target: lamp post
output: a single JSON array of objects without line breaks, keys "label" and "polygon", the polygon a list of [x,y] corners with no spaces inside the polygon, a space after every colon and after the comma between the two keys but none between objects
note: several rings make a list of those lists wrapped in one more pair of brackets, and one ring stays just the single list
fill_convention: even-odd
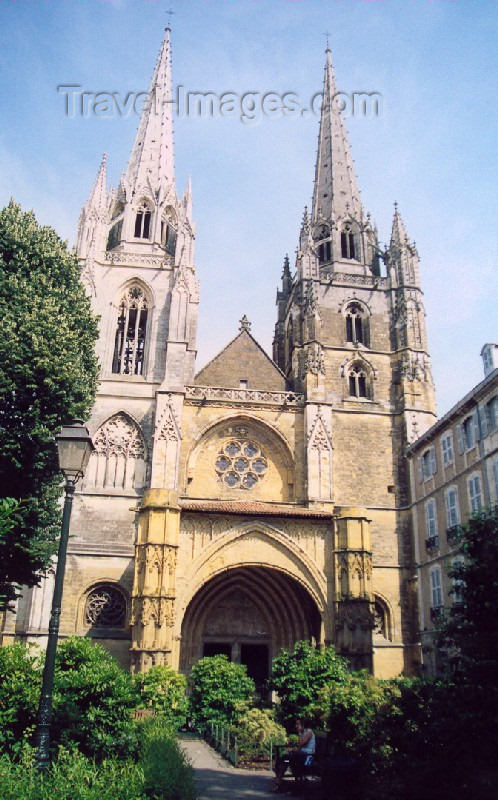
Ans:
[{"label": "lamp post", "polygon": [[69,533],[69,526],[76,481],[84,475],[89,459],[94,447],[87,429],[80,420],[75,420],[70,425],[64,426],[56,438],[59,466],[66,480],[64,505],[52,604],[45,660],[36,734],[37,754],[36,758],[39,770],[45,770],[49,765],[50,727],[52,715],[52,699],[54,679],[56,650],[58,638],[67,548]]}]

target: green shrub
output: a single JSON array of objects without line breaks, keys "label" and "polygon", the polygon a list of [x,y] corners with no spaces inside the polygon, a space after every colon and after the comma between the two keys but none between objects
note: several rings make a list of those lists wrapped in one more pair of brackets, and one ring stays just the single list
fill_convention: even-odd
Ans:
[{"label": "green shrub", "polygon": [[320,693],[326,686],[348,681],[350,673],[345,659],[335,653],[333,645],[319,650],[306,641],[298,641],[291,652],[283,651],[273,660],[270,687],[277,691],[280,703],[277,710],[277,717],[289,731],[293,730],[296,718],[303,717],[309,719],[312,725],[320,727],[325,715]]},{"label": "green shrub", "polygon": [[0,800],[146,800],[147,796],[144,789],[144,776],[142,766],[130,760],[114,760],[106,759],[98,764],[84,756],[76,750],[59,749],[58,760],[41,776],[34,761],[35,751],[25,746],[20,760],[12,760],[5,754],[0,757]]},{"label": "green shrub", "polygon": [[196,723],[200,725],[210,722],[216,722],[229,725],[237,715],[236,710],[240,703],[248,702],[251,696],[255,691],[255,685],[252,679],[248,677],[245,665],[229,662],[225,654],[212,657],[206,657],[200,660],[192,669],[190,679],[191,690],[190,699],[190,707]]},{"label": "green shrub", "polygon": [[276,744],[284,744],[287,740],[287,735],[285,729],[275,721],[271,709],[252,708],[243,715],[231,729],[233,733],[237,738],[239,756],[243,759],[257,760],[262,757],[268,757],[270,741]]},{"label": "green shrub", "polygon": [[100,646],[80,637],[71,637],[60,644],[57,653],[54,698],[54,716],[52,726],[52,741],[62,743],[75,742],[84,754],[101,759],[107,756],[125,756],[133,754],[136,748],[136,725],[132,717],[135,700],[130,674],[122,669],[114,658]]},{"label": "green shrub", "polygon": [[146,673],[140,673],[133,676],[133,683],[136,694],[136,708],[153,709],[177,729],[186,723],[188,704],[186,694],[187,682],[186,677],[167,666],[155,665]]},{"label": "green shrub", "polygon": [[196,795],[193,769],[187,757],[175,737],[173,729],[160,718],[156,717],[144,722],[140,760],[143,765],[144,775],[144,784],[147,796],[164,800],[195,800]]},{"label": "green shrub", "polygon": [[14,644],[8,646],[0,647],[0,751],[10,751],[18,749],[22,740],[23,736],[29,736],[35,724],[41,686],[41,658],[29,648],[22,644]]}]

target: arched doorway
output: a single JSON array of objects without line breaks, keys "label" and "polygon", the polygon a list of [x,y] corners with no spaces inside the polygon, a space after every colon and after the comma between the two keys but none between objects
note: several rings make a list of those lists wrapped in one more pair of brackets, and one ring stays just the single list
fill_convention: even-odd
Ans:
[{"label": "arched doorway", "polygon": [[316,604],[306,589],[296,580],[279,570],[261,566],[248,566],[229,569],[206,582],[193,598],[187,608],[183,619],[181,639],[180,670],[187,673],[201,657],[224,653],[232,661],[246,664],[249,674],[255,681],[259,692],[269,676],[271,661],[281,648],[291,648],[296,641],[305,639],[319,643],[321,634],[321,617]]}]

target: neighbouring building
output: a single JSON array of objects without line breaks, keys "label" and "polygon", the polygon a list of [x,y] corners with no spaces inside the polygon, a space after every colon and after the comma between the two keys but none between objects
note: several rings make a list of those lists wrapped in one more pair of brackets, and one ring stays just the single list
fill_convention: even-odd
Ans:
[{"label": "neighbouring building", "polygon": [[[389,248],[380,249],[376,229],[363,209],[344,121],[335,104],[337,89],[328,48],[312,208],[304,211],[294,266],[284,260],[272,359],[257,343],[244,316],[233,340],[196,374],[195,365],[199,293],[194,260],[195,230],[190,186],[179,197],[174,177],[170,32],[168,28],[128,166],[116,190],[107,188],[105,159],[80,217],[77,245],[83,277],[100,322],[101,387],[88,425],[97,449],[75,498],[61,621],[61,635],[76,633],[97,639],[135,672],[163,662],[186,671],[204,654],[224,653],[245,664],[258,683],[267,677],[272,656],[300,639],[333,644],[357,667],[367,667],[384,678],[419,667],[417,604],[406,448],[436,421],[417,249],[408,237],[396,206]],[[51,589],[49,576],[40,587],[24,593],[15,616],[8,616],[2,639],[42,640],[46,634]]]},{"label": "neighbouring building", "polygon": [[424,668],[427,673],[437,674],[441,666],[434,640],[435,628],[447,609],[458,599],[458,586],[454,586],[448,572],[455,560],[462,557],[456,553],[456,538],[460,524],[466,522],[471,514],[498,504],[498,345],[486,344],[482,350],[485,378],[408,449],[413,503],[412,508],[418,580],[420,633]]}]

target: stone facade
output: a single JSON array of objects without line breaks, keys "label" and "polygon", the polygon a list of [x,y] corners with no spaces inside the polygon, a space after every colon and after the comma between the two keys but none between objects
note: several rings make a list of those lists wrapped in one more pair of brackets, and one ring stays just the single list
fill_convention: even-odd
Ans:
[{"label": "stone facade", "polygon": [[[436,421],[416,248],[408,238],[396,207],[389,249],[382,251],[368,214],[364,215],[342,115],[334,106],[336,88],[328,49],[313,204],[303,217],[294,275],[286,258],[278,297],[273,362],[255,341],[244,317],[237,337],[195,377],[195,349],[198,302],[190,187],[180,199],[175,188],[172,139],[170,33],[168,29],[128,168],[117,190],[107,190],[105,159],[79,221],[78,248],[84,279],[100,319],[101,382],[97,401],[88,425],[97,448],[75,499],[61,623],[62,636],[76,633],[97,638],[133,670],[143,670],[165,662],[186,671],[204,654],[224,652],[246,664],[258,683],[263,681],[278,650],[304,638],[319,644],[332,642],[353,664],[385,677],[415,670],[418,664],[416,601],[405,448]],[[49,577],[38,588],[26,593],[4,631],[4,640],[17,637],[41,641],[46,633]]]},{"label": "stone facade", "polygon": [[409,448],[408,455],[413,502],[412,509],[418,579],[419,623],[424,670],[429,674],[437,674],[442,666],[434,640],[435,625],[455,601],[454,588],[447,571],[458,556],[455,551],[455,538],[459,525],[466,522],[471,514],[498,503],[498,363],[493,357],[498,349],[493,343],[483,347],[483,357],[488,351],[491,358],[484,358],[485,379],[470,392]]}]

